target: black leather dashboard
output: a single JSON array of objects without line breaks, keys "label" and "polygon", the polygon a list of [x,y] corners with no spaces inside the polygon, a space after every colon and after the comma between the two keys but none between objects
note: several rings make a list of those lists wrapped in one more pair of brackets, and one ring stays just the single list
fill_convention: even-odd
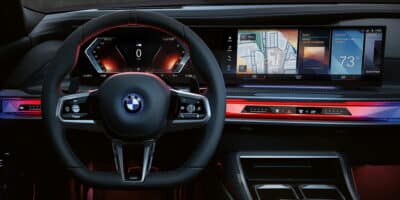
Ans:
[{"label": "black leather dashboard", "polygon": [[[301,4],[297,5],[246,5],[224,6],[190,6],[162,9],[142,9],[159,12],[171,16],[192,27],[205,26],[219,27],[228,25],[267,26],[382,26],[386,27],[386,44],[384,62],[384,73],[382,87],[346,89],[334,88],[272,88],[264,87],[242,88],[232,87],[228,88],[228,98],[237,99],[273,101],[332,101],[384,101],[397,102],[400,98],[400,93],[398,89],[400,85],[400,79],[395,75],[399,73],[400,55],[397,51],[400,44],[396,41],[396,37],[400,31],[400,27],[396,25],[400,23],[400,6],[395,4]],[[80,25],[93,18],[107,13],[114,12],[113,10],[87,10],[49,14],[45,15],[25,9],[25,16],[30,20],[28,24],[32,29],[29,36],[32,45],[38,48],[45,42],[51,40],[61,41],[70,33]],[[25,63],[33,63],[38,59],[28,57],[20,63],[19,72],[10,77],[9,88],[22,88],[30,93],[40,93],[40,87],[35,87],[40,84],[44,74],[36,73],[45,66],[46,56],[43,56],[44,61],[36,64],[34,73],[30,70],[20,70],[30,66]],[[26,77],[28,84],[16,83],[19,79],[15,76]],[[288,121],[280,120],[272,122],[277,124]],[[51,59],[51,53],[47,53],[47,61]],[[299,120],[296,124],[302,124]],[[55,50],[56,48],[46,48]]]}]

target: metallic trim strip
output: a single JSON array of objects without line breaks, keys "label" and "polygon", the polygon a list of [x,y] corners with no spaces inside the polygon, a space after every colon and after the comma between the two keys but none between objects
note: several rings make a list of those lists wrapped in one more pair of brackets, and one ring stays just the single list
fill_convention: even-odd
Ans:
[{"label": "metallic trim strip", "polygon": [[278,155],[241,155],[240,158],[249,159],[256,159],[275,158],[273,159],[278,158],[290,159],[297,158],[311,159],[320,158],[339,158],[339,156],[335,155],[280,155],[276,154]]},{"label": "metallic trim strip", "polygon": [[300,185],[299,188],[300,192],[305,199],[310,199],[308,198],[307,198],[303,191],[303,189],[311,189],[309,190],[315,189],[319,189],[332,190],[336,190],[340,197],[344,200],[346,199],[344,195],[342,193],[337,187],[332,185],[318,184],[303,184],[305,185]]},{"label": "metallic trim strip", "polygon": [[246,181],[244,174],[244,173],[240,160],[241,159],[239,154],[237,154],[236,160],[239,171],[238,177],[239,175],[239,180],[241,183],[244,189],[244,191],[246,194],[248,200],[253,200],[252,196],[249,190],[249,188]]},{"label": "metallic trim strip", "polygon": [[296,199],[300,199],[298,195],[294,189],[291,185],[281,184],[264,184],[262,185],[255,185],[254,187],[256,195],[259,200],[262,200],[262,198],[260,198],[258,190],[273,189],[287,189],[291,191],[295,198]]},{"label": "metallic trim strip", "polygon": [[117,173],[119,173],[123,182],[133,182],[142,183],[144,182],[146,177],[150,172],[152,164],[153,157],[155,146],[155,142],[151,140],[149,141],[144,141],[143,162],[141,175],[139,180],[130,180],[128,176],[125,173],[125,168],[123,147],[123,143],[117,140],[113,140],[112,143],[113,152],[114,158],[114,162],[116,169]]},{"label": "metallic trim strip", "polygon": [[[137,10],[143,11],[164,12],[188,12],[209,11],[218,13],[215,17],[229,17],[231,13],[228,11],[235,12],[237,17],[242,16],[237,14],[242,10],[248,10],[248,13],[244,13],[244,16],[259,16],[262,14],[256,11],[266,10],[270,12],[263,12],[265,16],[289,15],[290,13],[301,14],[339,13],[347,13],[351,12],[354,13],[354,8],[357,8],[357,13],[368,13],[372,12],[391,13],[398,11],[400,7],[396,4],[391,3],[385,4],[368,3],[364,4],[358,3],[344,3],[334,4],[278,4],[266,5],[262,4],[256,5],[224,5],[184,6],[172,8],[168,7],[164,8],[138,8]],[[88,17],[93,16],[93,14],[105,14],[120,11],[125,11],[130,9],[117,9],[113,10],[109,9],[89,9],[58,13],[46,15],[44,21],[56,21],[70,16],[71,15],[80,15]],[[220,12],[229,12],[224,15]],[[206,15],[205,17],[214,17]],[[199,14],[194,17],[198,18]],[[182,15],[176,14],[178,16]]]}]

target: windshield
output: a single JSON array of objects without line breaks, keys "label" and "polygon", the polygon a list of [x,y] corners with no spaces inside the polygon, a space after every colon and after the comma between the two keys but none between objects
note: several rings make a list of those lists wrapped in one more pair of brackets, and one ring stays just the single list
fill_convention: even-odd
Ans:
[{"label": "windshield", "polygon": [[[89,9],[118,9],[127,8],[150,7],[172,7],[176,6],[199,5],[220,5],[249,4],[282,3],[353,3],[368,2],[372,3],[378,1],[370,0],[303,0],[22,0],[22,4],[26,7],[36,11],[45,12],[55,12],[76,10]],[[399,0],[380,0],[379,3],[390,2],[395,2]]]}]

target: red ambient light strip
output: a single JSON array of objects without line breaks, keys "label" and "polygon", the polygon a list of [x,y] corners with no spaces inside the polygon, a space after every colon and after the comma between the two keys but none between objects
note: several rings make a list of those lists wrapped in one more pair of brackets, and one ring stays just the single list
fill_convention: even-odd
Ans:
[{"label": "red ambient light strip", "polygon": [[[358,101],[330,102],[294,102],[286,101],[288,102],[278,101],[256,101],[241,99],[227,99],[226,114],[227,118],[261,119],[287,119],[310,120],[328,120],[351,121],[400,121],[400,102],[389,102],[391,101],[384,102],[372,101],[374,102]],[[278,113],[245,113],[241,111],[247,106],[271,106],[294,107],[326,108],[346,108],[352,115],[338,115],[316,114],[300,114],[292,113],[294,114]]]}]

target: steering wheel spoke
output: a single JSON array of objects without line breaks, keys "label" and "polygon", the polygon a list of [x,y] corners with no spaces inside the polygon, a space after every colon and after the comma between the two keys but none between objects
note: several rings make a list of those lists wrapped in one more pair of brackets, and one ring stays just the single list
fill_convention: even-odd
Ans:
[{"label": "steering wheel spoke", "polygon": [[209,102],[207,97],[199,94],[172,89],[171,90],[171,117],[172,119],[169,128],[173,130],[185,129],[189,128],[200,127],[205,125],[211,117],[211,111]]},{"label": "steering wheel spoke", "polygon": [[[150,171],[152,164],[153,157],[155,146],[155,141],[151,140],[143,142],[144,143],[134,144],[125,143],[118,140],[113,140],[112,143],[113,153],[114,157],[114,161],[117,173],[122,177],[122,181],[129,182],[143,182]],[[128,165],[129,160],[128,146],[138,146],[143,149],[142,154],[142,158],[143,156],[142,162],[140,166],[135,168],[140,170],[131,169]],[[139,154],[136,156],[141,156]]]},{"label": "steering wheel spoke", "polygon": [[56,113],[57,118],[68,127],[78,127],[82,125],[96,125],[96,119],[97,119],[95,110],[96,104],[96,90],[92,91],[67,95],[60,97],[57,104]]}]

